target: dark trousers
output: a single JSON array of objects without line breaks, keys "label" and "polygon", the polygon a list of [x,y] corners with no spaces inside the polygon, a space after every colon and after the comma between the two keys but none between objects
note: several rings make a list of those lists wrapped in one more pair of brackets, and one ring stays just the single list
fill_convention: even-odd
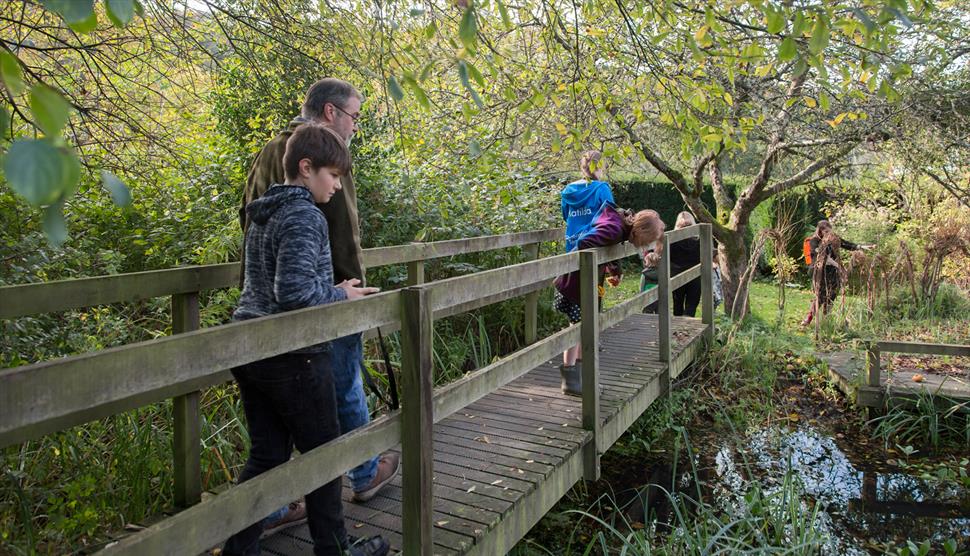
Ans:
[{"label": "dark trousers", "polygon": [[701,278],[696,278],[672,293],[673,301],[673,316],[685,316],[694,317],[700,300],[701,292]]},{"label": "dark trousers", "polygon": [[[248,460],[237,482],[242,483],[290,460],[294,445],[303,454],[339,436],[340,431],[333,377],[324,354],[284,354],[231,370],[238,383],[247,420],[251,446]],[[306,495],[308,526],[314,542],[314,553],[319,556],[341,554],[348,541],[343,519],[341,495],[342,478],[338,478]],[[263,527],[261,520],[228,539],[223,550],[224,555],[259,555],[259,540]]]}]

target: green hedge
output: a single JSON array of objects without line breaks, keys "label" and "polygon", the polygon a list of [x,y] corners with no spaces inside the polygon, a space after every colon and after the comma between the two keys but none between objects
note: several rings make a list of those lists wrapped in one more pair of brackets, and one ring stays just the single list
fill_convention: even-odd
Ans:
[{"label": "green hedge", "polygon": [[[611,183],[618,206],[637,210],[649,208],[657,211],[670,229],[674,226],[677,214],[687,208],[679,193],[670,182],[663,180],[625,180]],[[815,223],[824,216],[822,209],[826,198],[824,192],[813,189],[807,193],[795,196],[789,195],[785,202],[792,207],[796,230],[787,250],[790,257],[801,258],[802,240],[814,230]],[[754,236],[761,230],[774,225],[779,204],[776,198],[771,198],[758,206],[752,214],[748,234],[749,245]],[[705,184],[705,190],[700,198],[713,213],[715,206],[712,189],[709,184]],[[727,180],[726,185],[733,194],[744,185],[740,182]],[[769,249],[768,256],[773,256]]]}]

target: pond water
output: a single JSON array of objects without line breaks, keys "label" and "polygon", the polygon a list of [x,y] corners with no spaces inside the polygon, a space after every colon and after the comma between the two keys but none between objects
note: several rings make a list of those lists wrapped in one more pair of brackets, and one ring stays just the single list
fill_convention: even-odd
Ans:
[{"label": "pond water", "polygon": [[[881,552],[882,547],[899,545],[909,539],[917,543],[928,540],[938,549],[949,539],[955,540],[962,551],[970,549],[970,490],[953,481],[941,482],[897,471],[880,471],[851,457],[827,434],[809,425],[794,429],[766,428],[747,435],[739,442],[737,438],[710,445],[694,458],[694,469],[684,472],[682,463],[675,489],[696,497],[696,481],[700,481],[704,498],[710,503],[729,510],[741,504],[753,481],[758,481],[766,494],[779,489],[787,479],[794,478],[803,489],[802,512],[811,513],[813,501],[818,510],[817,528],[829,539],[822,553],[860,555]],[[640,489],[639,497],[643,504],[635,504],[627,514],[634,521],[652,513],[661,524],[669,514],[669,502],[654,489]],[[651,475],[670,486],[673,473],[662,466]]]}]

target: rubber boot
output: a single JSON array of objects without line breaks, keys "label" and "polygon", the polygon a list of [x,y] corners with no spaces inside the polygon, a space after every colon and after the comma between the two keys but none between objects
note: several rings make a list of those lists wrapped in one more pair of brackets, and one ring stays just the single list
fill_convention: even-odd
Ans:
[{"label": "rubber boot", "polygon": [[582,374],[580,365],[573,365],[567,366],[563,364],[559,366],[562,381],[561,386],[562,392],[567,395],[578,396],[582,396]]}]

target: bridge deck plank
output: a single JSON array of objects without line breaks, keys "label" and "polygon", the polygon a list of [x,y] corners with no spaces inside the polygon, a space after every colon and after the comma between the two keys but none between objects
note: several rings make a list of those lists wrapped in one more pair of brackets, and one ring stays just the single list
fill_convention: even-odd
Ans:
[{"label": "bridge deck plank", "polygon": [[[558,360],[550,360],[513,382],[448,417],[434,426],[435,554],[485,554],[507,550],[532,524],[513,523],[527,505],[549,508],[545,488],[566,489],[581,477],[581,449],[591,437],[581,426],[581,398],[565,396],[559,390]],[[601,333],[601,417],[605,423],[616,417],[643,390],[665,380],[665,365],[658,360],[658,329],[656,316],[636,314]],[[349,488],[344,491],[346,521],[351,536],[384,535],[396,550],[402,545],[400,506],[400,476],[374,500],[364,504],[351,503]],[[268,554],[309,554],[313,551],[306,525],[288,529],[264,540],[263,546]],[[699,339],[705,328],[700,320],[676,317],[672,321],[674,358]],[[534,523],[542,514],[530,518]]]}]

